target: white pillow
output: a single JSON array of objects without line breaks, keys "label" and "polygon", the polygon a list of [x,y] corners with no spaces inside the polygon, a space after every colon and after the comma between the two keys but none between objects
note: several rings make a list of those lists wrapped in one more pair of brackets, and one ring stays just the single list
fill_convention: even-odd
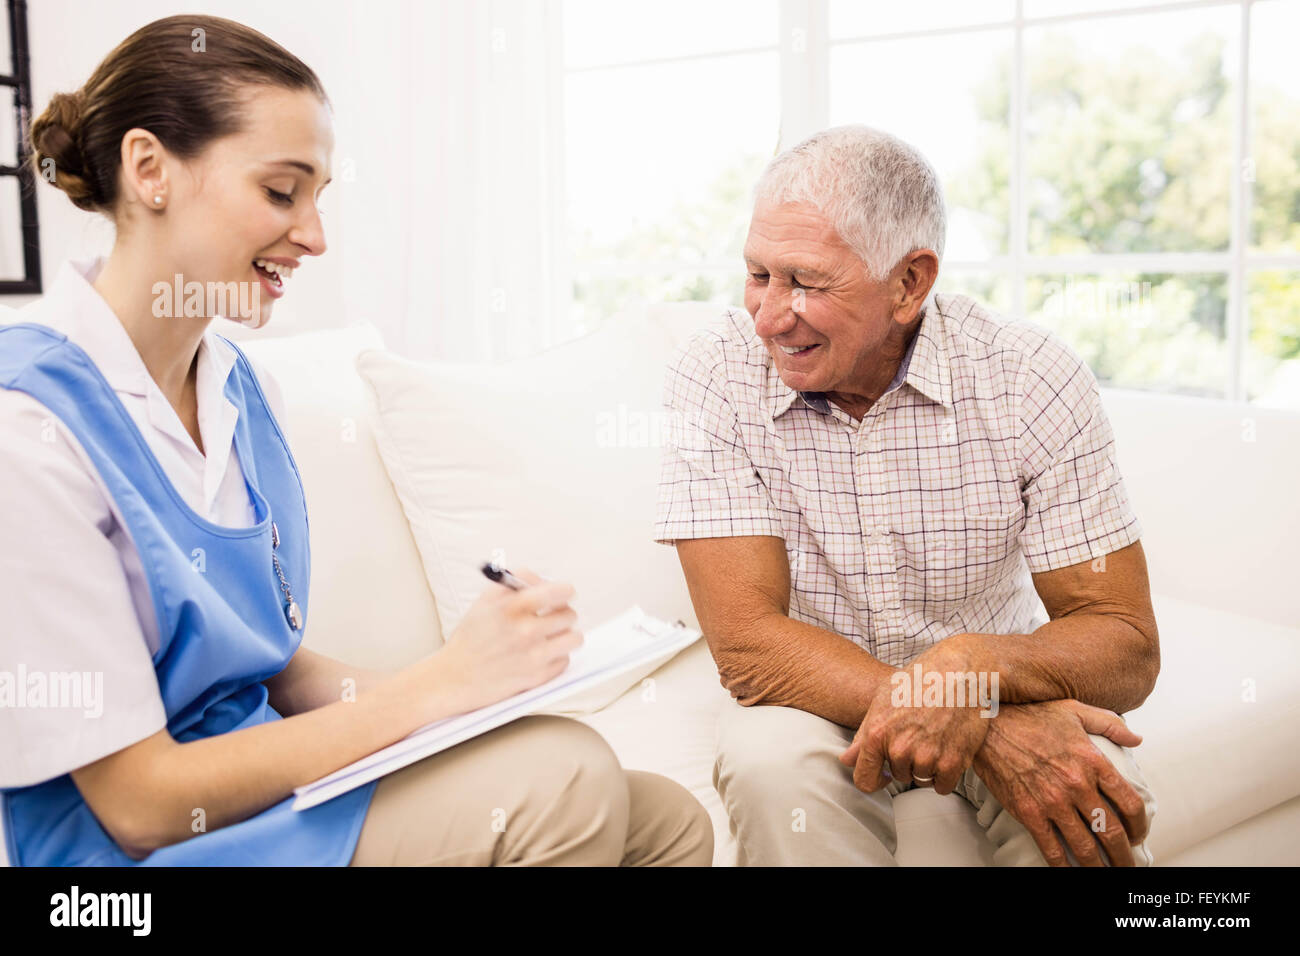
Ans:
[{"label": "white pillow", "polygon": [[[677,336],[660,321],[639,315],[614,318],[593,334],[531,358],[495,366],[415,362],[384,351],[364,351],[357,358],[357,371],[374,390],[378,420],[374,428],[380,451],[412,529],[445,634],[450,634],[486,583],[479,568],[494,556],[511,569],[522,566],[574,584],[581,628],[590,629],[637,603],[651,615],[697,626],[675,551],[652,541],[662,430],[662,379]],[[657,666],[661,660],[595,695],[609,701]],[[585,695],[579,713],[597,699]]]},{"label": "white pillow", "polygon": [[398,668],[436,650],[442,644],[434,598],[427,586],[407,521],[378,452],[372,430],[372,393],[355,372],[356,355],[363,350],[383,348],[383,338],[375,326],[366,324],[260,339],[255,332],[238,343],[255,362],[260,362],[279,385],[288,411],[284,426],[303,479],[310,523],[312,552],[311,603],[303,642],[312,649],[354,665],[381,668]]}]

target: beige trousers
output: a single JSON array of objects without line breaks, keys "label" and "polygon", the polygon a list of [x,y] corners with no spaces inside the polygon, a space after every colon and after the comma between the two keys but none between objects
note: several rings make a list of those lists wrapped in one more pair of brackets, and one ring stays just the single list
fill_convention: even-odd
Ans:
[{"label": "beige trousers", "polygon": [[[737,840],[739,865],[893,866],[898,842],[891,798],[910,788],[891,781],[886,789],[869,795],[854,787],[851,770],[837,758],[851,743],[855,732],[799,709],[774,706],[745,707],[732,703],[719,720],[713,782],[729,815],[731,832]],[[993,845],[993,863],[1000,866],[1047,865],[1030,833],[993,796],[972,769],[967,770],[956,790],[977,810],[977,820]],[[1088,736],[1142,797],[1150,823],[1157,804],[1129,750],[1097,735]],[[1150,866],[1152,857],[1144,844],[1132,848],[1135,865]],[[1078,863],[1066,847],[1071,866]]]},{"label": "beige trousers", "polygon": [[380,779],[350,865],[438,866],[541,865],[564,866],[710,866],[713,858],[713,833],[709,815],[689,791],[665,776],[623,769],[609,745],[599,733],[577,720],[531,715],[426,758]]}]

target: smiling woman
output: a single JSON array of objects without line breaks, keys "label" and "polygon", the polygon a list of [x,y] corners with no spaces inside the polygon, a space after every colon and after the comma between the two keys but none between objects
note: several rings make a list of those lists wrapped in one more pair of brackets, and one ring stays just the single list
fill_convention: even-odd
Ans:
[{"label": "smiling woman", "polygon": [[[300,813],[290,808],[292,791],[386,746],[425,724],[501,700],[558,676],[581,641],[568,585],[535,579],[519,593],[495,585],[477,601],[439,652],[394,673],[350,667],[302,647],[311,580],[306,496],[283,430],[277,390],[235,344],[207,328],[216,316],[263,326],[302,258],[326,252],[317,197],[328,182],[334,137],[328,101],[312,69],[263,35],[229,20],[185,15],[154,22],[126,38],[75,93],[57,95],[30,130],[36,167],[80,208],[109,216],[117,230],[108,259],[65,266],[50,294],[0,328],[0,573],[0,661],[15,661],[25,681],[76,671],[102,678],[103,698],[94,717],[72,708],[0,708],[0,807],[9,858],[22,865],[344,865],[350,863],[698,863],[712,859],[712,831],[707,815],[685,789],[661,777],[623,771],[604,739],[577,721],[540,717],[517,722]],[[489,827],[485,806],[510,817],[510,831]],[[447,825],[483,811],[484,827]],[[230,288],[256,292],[232,309]]]},{"label": "smiling woman", "polygon": [[[174,17],[152,23],[121,43],[77,92],[56,94],[31,129],[34,168],[82,209],[104,213],[117,225],[118,244],[94,282],[101,294],[126,304],[118,313],[130,315],[145,290],[138,281],[142,267],[169,280],[176,274],[186,282],[251,284],[258,291],[257,308],[224,316],[257,328],[269,321],[271,306],[303,255],[322,255],[326,246],[315,200],[326,184],[333,134],[328,99],[316,75],[297,58],[247,26],[214,18]],[[177,334],[190,358],[202,328],[190,323]],[[182,384],[184,367],[157,368],[164,378]],[[137,345],[145,332],[127,325]]]}]

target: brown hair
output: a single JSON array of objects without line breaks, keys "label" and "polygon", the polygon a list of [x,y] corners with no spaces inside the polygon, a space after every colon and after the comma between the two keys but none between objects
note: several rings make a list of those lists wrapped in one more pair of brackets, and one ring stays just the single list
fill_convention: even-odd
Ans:
[{"label": "brown hair", "polygon": [[134,127],[150,130],[169,151],[183,159],[197,157],[210,142],[241,130],[242,94],[249,85],[266,85],[313,92],[328,106],[329,101],[316,74],[297,57],[256,30],[225,18],[184,14],[157,20],[136,31],[109,53],[78,92],[55,94],[44,112],[31,123],[30,134],[34,173],[40,177],[53,159],[53,181],[81,210],[111,212],[117,201],[121,138]]}]

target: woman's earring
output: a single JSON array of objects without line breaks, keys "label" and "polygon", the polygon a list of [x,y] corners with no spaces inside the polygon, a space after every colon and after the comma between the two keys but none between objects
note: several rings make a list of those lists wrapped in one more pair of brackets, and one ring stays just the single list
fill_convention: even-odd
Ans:
[{"label": "woman's earring", "polygon": [[163,197],[160,195],[155,195],[153,198],[153,203],[156,205],[161,205],[163,201]]}]

